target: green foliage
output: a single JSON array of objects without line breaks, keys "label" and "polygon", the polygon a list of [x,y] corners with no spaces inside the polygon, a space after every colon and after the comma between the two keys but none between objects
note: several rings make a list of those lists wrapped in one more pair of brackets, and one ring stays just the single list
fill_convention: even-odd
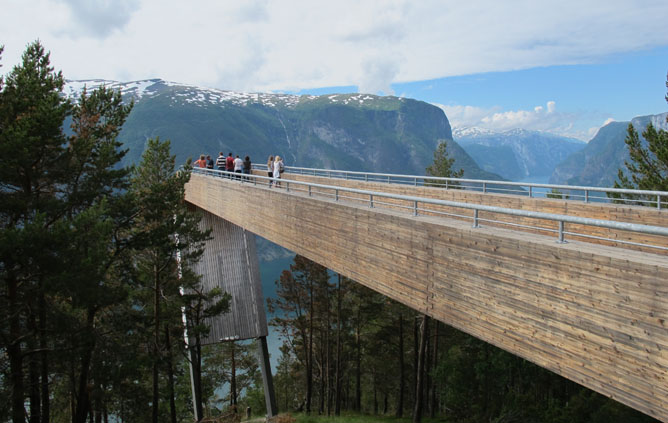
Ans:
[{"label": "green foliage", "polygon": [[[122,156],[115,138],[130,109],[115,103],[102,90],[90,96],[85,94],[74,106],[62,96],[63,77],[50,66],[49,56],[38,41],[28,46],[19,65],[8,74],[0,96],[0,223],[0,271],[3,306],[2,322],[9,322],[8,331],[3,330],[0,345],[11,360],[12,420],[23,421],[24,386],[30,390],[31,419],[39,419],[41,411],[48,412],[48,398],[34,389],[36,383],[57,385],[59,375],[70,373],[70,391],[75,407],[73,421],[81,421],[88,403],[88,382],[93,371],[92,353],[103,331],[97,320],[125,296],[114,274],[116,263],[122,249],[120,237],[114,237],[127,221],[119,207],[126,197],[119,190],[125,186],[126,171],[115,168]],[[67,138],[62,131],[63,120],[71,114],[78,116],[73,123],[74,135]],[[109,133],[107,137],[85,136],[81,129],[85,126],[92,132],[105,128]],[[84,125],[83,121],[93,115],[95,119]],[[53,376],[49,382],[49,362]],[[30,385],[22,383],[26,375]]]},{"label": "green foliage", "polygon": [[447,149],[448,145],[446,141],[441,141],[434,153],[434,162],[426,168],[427,175],[432,176],[454,178],[461,178],[464,173],[463,169],[456,171],[453,168],[455,158],[449,157]]},{"label": "green foliage", "polygon": [[[629,153],[630,161],[625,161],[626,171],[619,168],[614,187],[618,188],[661,191],[668,191],[668,132],[663,130],[656,130],[650,121],[642,134],[645,142],[641,140],[632,124],[628,125],[625,141]],[[617,199],[629,199],[645,201],[644,205],[649,205],[652,201],[656,202],[656,196],[615,193],[609,193],[609,197]],[[666,85],[668,89],[668,76]],[[665,99],[668,103],[668,95]]]},{"label": "green foliage", "polygon": [[[329,290],[310,289],[308,279],[297,282],[294,272],[309,265],[300,257],[301,266],[293,266],[281,276],[278,299],[269,301],[277,317],[273,321],[285,336],[274,380],[280,412],[295,413],[296,421],[315,422],[322,420],[348,422],[383,421],[408,421],[414,400],[418,314],[348,279],[342,285],[341,320],[338,324],[337,287],[330,286]],[[433,414],[436,421],[427,417],[422,421],[469,422],[530,422],[537,421],[551,423],[606,421],[650,422],[654,420],[531,363],[450,327],[432,325],[427,349],[424,415]],[[328,408],[328,398],[336,398],[337,388],[333,382],[337,355],[336,332],[341,327],[341,388],[338,393],[342,398],[341,417],[335,417],[333,403]],[[306,406],[309,333],[313,334],[312,410],[310,414]],[[402,376],[404,380],[404,419],[394,418],[399,404]],[[328,331],[331,337],[323,336]]]},{"label": "green foliage", "polygon": [[550,192],[546,194],[547,198],[558,199],[568,199],[571,197],[567,194],[565,194],[559,190],[555,188],[552,188]]},{"label": "green foliage", "polygon": [[[199,300],[203,318],[226,311],[228,298],[221,292],[203,293],[191,265],[199,259],[208,232],[199,229],[199,217],[186,209],[183,196],[190,169],[174,173],[174,157],[169,154],[169,143],[150,140],[144,163],[134,170],[119,166],[126,153],[117,137],[133,106],[123,104],[119,93],[101,87],[69,103],[62,94],[63,77],[50,66],[49,56],[39,42],[28,45],[21,64],[0,80],[0,358],[0,421],[24,422],[26,409],[30,409],[30,421],[83,422],[93,415],[96,420],[146,421],[152,417],[150,403],[168,404],[174,397],[173,379],[183,376],[185,363],[181,307],[191,310]],[[176,404],[177,419],[190,419],[192,412],[185,399]],[[179,280],[176,257],[180,247],[182,270]],[[71,121],[70,136],[63,133],[63,123]],[[168,420],[170,414],[163,406],[158,418]],[[188,296],[179,295],[179,284],[190,291]]]},{"label": "green foliage", "polygon": [[[457,171],[453,170],[455,159],[448,154],[448,143],[444,140],[442,140],[433,154],[433,163],[426,168],[427,175],[431,176],[449,178],[462,178],[464,174],[463,168]],[[437,180],[425,180],[425,185],[442,186],[446,185],[445,182]],[[453,180],[447,183],[448,186],[456,186],[459,184]]]}]

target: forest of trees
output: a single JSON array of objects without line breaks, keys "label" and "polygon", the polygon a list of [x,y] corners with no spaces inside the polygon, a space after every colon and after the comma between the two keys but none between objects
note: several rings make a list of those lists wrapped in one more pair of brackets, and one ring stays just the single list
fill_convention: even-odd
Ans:
[{"label": "forest of trees", "polygon": [[[71,102],[62,93],[65,78],[51,67],[49,55],[38,41],[27,46],[21,62],[0,80],[0,421],[43,423],[49,422],[172,421],[192,420],[192,407],[188,396],[176,391],[186,384],[176,382],[188,373],[182,312],[197,322],[194,313],[204,316],[226,312],[229,298],[219,292],[201,294],[199,279],[190,268],[200,257],[209,232],[199,228],[200,217],[187,209],[184,199],[185,184],[190,177],[189,164],[177,172],[168,140],[148,139],[140,164],[126,169],[119,164],[125,153],[117,137],[133,105],[123,104],[120,93],[102,87]],[[205,400],[214,396],[214,387],[201,383]],[[189,328],[191,335],[207,328],[202,324]]]},{"label": "forest of trees", "polygon": [[[290,270],[284,270],[277,284],[277,298],[268,300],[270,311],[275,314],[271,324],[278,329],[285,340],[274,379],[278,406],[283,411],[330,415],[354,412],[375,415],[412,417],[419,394],[416,390],[418,376],[422,315],[347,278],[334,275],[323,267],[297,255]],[[647,422],[655,420],[645,415],[435,320],[426,319],[425,338],[424,382],[421,402],[423,416],[444,418],[450,422]]]}]

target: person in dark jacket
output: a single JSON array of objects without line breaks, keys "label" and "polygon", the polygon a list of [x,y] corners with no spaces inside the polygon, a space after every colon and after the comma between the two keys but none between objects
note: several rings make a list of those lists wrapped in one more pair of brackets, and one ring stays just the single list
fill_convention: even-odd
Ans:
[{"label": "person in dark jacket", "polygon": [[[249,156],[245,156],[243,163],[243,169],[242,167],[243,174],[247,175],[251,174],[251,172],[252,164],[250,159]],[[244,178],[247,180],[249,180],[248,176]]]}]

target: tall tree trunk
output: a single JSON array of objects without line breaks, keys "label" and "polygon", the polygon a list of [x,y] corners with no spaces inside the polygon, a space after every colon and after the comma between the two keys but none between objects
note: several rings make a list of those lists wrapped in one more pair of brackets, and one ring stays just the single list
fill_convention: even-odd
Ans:
[{"label": "tall tree trunk", "polygon": [[84,340],[83,347],[83,352],[81,356],[81,365],[79,377],[78,390],[75,415],[73,421],[75,423],[85,423],[90,407],[89,377],[90,367],[93,351],[95,347],[95,340],[93,332],[93,327],[95,312],[91,307],[87,312],[87,332],[84,336],[88,338]]},{"label": "tall tree trunk", "polygon": [[154,334],[152,380],[152,423],[159,423],[159,373],[160,351],[160,321],[161,317],[160,310],[160,291],[161,287],[158,266],[154,264]]},{"label": "tall tree trunk", "polygon": [[373,393],[373,415],[378,415],[378,408],[377,387],[375,370],[372,377]]},{"label": "tall tree trunk", "polygon": [[326,400],[327,416],[331,415],[331,365],[330,361],[331,357],[330,350],[330,340],[331,318],[330,305],[329,288],[329,284],[325,285],[326,301],[326,320],[325,343],[325,350],[326,354],[325,365],[326,394]]},{"label": "tall tree trunk", "polygon": [[101,402],[99,397],[95,397],[95,411],[94,416],[95,414],[94,421],[96,423],[102,423],[102,418],[103,418]]},{"label": "tall tree trunk", "polygon": [[324,375],[325,371],[325,367],[326,363],[324,358],[325,352],[322,347],[324,334],[321,336],[320,361],[319,388],[319,396],[320,394],[319,403],[319,414],[324,414],[325,398],[325,384],[326,380]]},{"label": "tall tree trunk", "polygon": [[403,314],[399,312],[399,318],[398,316],[399,324],[399,337],[398,352],[399,364],[398,362],[399,370],[399,390],[398,394],[397,407],[395,417],[399,418],[403,416],[404,396],[405,383],[404,364],[404,353]]},{"label": "tall tree trunk", "polygon": [[339,417],[341,409],[341,377],[342,379],[341,370],[341,302],[341,275],[338,273],[337,298],[337,330],[336,353],[335,385],[335,415]]},{"label": "tall tree trunk", "polygon": [[427,341],[427,328],[429,320],[428,316],[424,314],[420,328],[420,338],[418,359],[417,372],[416,395],[415,399],[412,423],[420,423],[422,417],[423,393],[425,358],[425,353]]},{"label": "tall tree trunk", "polygon": [[21,327],[18,294],[18,284],[14,274],[10,271],[8,271],[7,283],[9,308],[9,325],[10,341],[7,347],[7,354],[9,358],[10,370],[10,378],[12,389],[12,419],[13,423],[21,423],[25,422],[24,409],[23,361],[23,354],[21,346]]},{"label": "tall tree trunk", "polygon": [[412,391],[413,395],[413,404],[415,403],[415,399],[417,395],[417,388],[418,368],[419,346],[419,323],[416,315],[414,319],[413,332],[413,385],[412,383],[413,389]]},{"label": "tall tree trunk", "polygon": [[[439,326],[440,322],[436,319],[434,328],[433,345],[433,354],[431,362],[432,362],[432,368],[435,369],[438,364],[439,338]],[[436,380],[432,376],[431,380],[431,384],[430,413],[430,417],[434,418],[438,410],[437,392],[436,385]]]},{"label": "tall tree trunk", "polygon": [[[41,419],[41,410],[40,373],[40,368],[39,357],[42,355],[33,353],[37,348],[37,338],[31,335],[28,339],[28,347],[31,353],[27,358],[28,366],[28,370],[29,386],[28,386],[30,410],[29,421],[31,423],[40,423]],[[38,329],[35,314],[31,312],[28,318],[28,328],[33,334],[38,335]]]},{"label": "tall tree trunk", "polygon": [[44,294],[41,292],[39,302],[39,331],[40,347],[41,351],[40,355],[41,359],[40,375],[41,381],[41,403],[42,407],[41,418],[41,423],[50,423],[50,407],[49,384],[48,347],[46,325],[46,302]]},{"label": "tall tree trunk", "polygon": [[[75,363],[76,358],[74,357],[70,357],[69,379],[70,385],[70,410],[71,422],[74,423],[76,414],[76,400],[77,396],[76,391]],[[72,345],[75,345],[73,340],[69,343]]]},{"label": "tall tree trunk", "polygon": [[361,344],[361,324],[360,319],[361,319],[359,307],[357,312],[356,333],[356,339],[355,343],[356,353],[355,361],[356,365],[356,387],[354,405],[354,410],[358,412],[361,411]]},{"label": "tall tree trunk", "polygon": [[231,343],[231,369],[230,388],[231,404],[236,411],[237,401],[237,396],[236,373],[236,366],[235,347],[235,343],[233,340]]},{"label": "tall tree trunk", "polygon": [[193,370],[193,383],[195,387],[195,405],[198,415],[201,419],[203,415],[202,390],[201,377],[202,359],[201,336],[199,332],[195,330],[195,345],[189,347],[194,354],[191,355]]},{"label": "tall tree trunk", "polygon": [[169,325],[165,325],[165,337],[166,359],[168,379],[168,389],[170,404],[170,411],[171,423],[176,423],[177,421],[176,407],[175,403],[174,380],[174,375],[172,354]]},{"label": "tall tree trunk", "polygon": [[309,281],[309,318],[308,339],[308,343],[306,346],[307,350],[306,371],[306,379],[307,384],[306,389],[306,400],[305,409],[307,414],[310,414],[311,410],[313,383],[313,314],[314,302],[313,281]]},{"label": "tall tree trunk", "polygon": [[430,330],[430,325],[428,321],[425,333],[426,340],[425,355],[424,385],[423,386],[423,407],[426,407],[428,413],[431,413],[430,403],[432,379],[431,375],[432,363],[432,359],[431,348],[432,344]]}]

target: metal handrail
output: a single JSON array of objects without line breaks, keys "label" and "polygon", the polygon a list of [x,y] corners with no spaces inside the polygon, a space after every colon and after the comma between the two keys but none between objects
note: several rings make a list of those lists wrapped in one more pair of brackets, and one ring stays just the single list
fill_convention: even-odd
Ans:
[{"label": "metal handrail", "polygon": [[[649,197],[656,197],[656,200],[619,199],[623,201],[630,201],[638,203],[655,203],[658,210],[662,208],[662,200],[668,200],[668,191],[642,190],[632,189],[566,185],[533,183],[491,180],[487,180],[397,174],[336,170],[286,166],[286,172],[298,174],[350,180],[358,180],[382,182],[401,184],[411,184],[416,186],[437,185],[430,181],[444,182],[439,185],[457,184],[458,188],[480,190],[484,193],[492,192],[490,186],[497,191],[511,191],[502,187],[528,188],[528,194],[529,198],[534,198],[534,188],[573,191],[583,191],[581,195],[571,194],[575,197],[582,198],[584,202],[589,202],[593,199],[600,200],[615,201],[617,199],[600,196],[593,197],[589,194],[593,192],[626,194]],[[266,164],[254,164],[253,169],[266,170]],[[464,184],[475,184],[474,188]],[[522,189],[516,192],[527,192]]]},{"label": "metal handrail", "polygon": [[[377,198],[386,198],[408,202],[414,215],[418,214],[418,204],[428,204],[474,210],[474,227],[478,227],[478,212],[482,211],[535,219],[554,221],[559,223],[558,242],[564,242],[564,223],[570,223],[653,235],[668,236],[668,227],[614,221],[534,211],[520,210],[503,207],[466,203],[429,198],[350,188],[284,179],[279,179],[280,182],[286,184],[286,190],[290,192],[289,185],[295,185],[307,187],[310,196],[313,188],[334,191],[337,202],[341,192],[345,192],[368,196],[370,207],[375,207],[378,203]],[[193,173],[201,173],[217,177],[229,177],[239,180],[243,183],[257,183],[257,181],[276,182],[277,179],[259,175],[245,174],[200,168],[195,168]],[[667,250],[668,248],[664,247],[643,244],[643,246]],[[622,242],[618,240],[609,241]]]}]

